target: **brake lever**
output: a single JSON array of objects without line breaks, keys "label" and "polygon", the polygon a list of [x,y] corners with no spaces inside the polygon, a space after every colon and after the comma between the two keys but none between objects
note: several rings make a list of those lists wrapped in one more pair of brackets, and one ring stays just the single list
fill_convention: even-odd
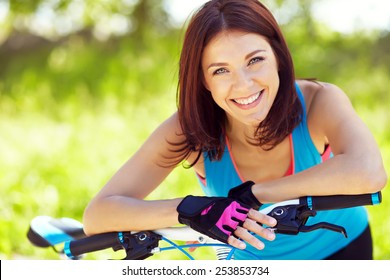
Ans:
[{"label": "brake lever", "polygon": [[161,239],[161,235],[155,233],[151,231],[143,231],[135,233],[126,232],[123,236],[121,242],[123,246],[120,248],[114,248],[114,250],[122,249],[124,248],[126,252],[126,257],[122,260],[142,260],[153,255],[153,250],[158,247],[158,244]]},{"label": "brake lever", "polygon": [[326,222],[322,222],[315,224],[306,226],[309,217],[314,217],[318,213],[314,210],[309,209],[306,205],[296,204],[297,205],[292,205],[288,205],[278,206],[272,209],[270,213],[268,214],[277,220],[276,226],[270,229],[277,233],[292,235],[296,235],[300,232],[310,232],[319,229],[325,229],[341,233],[346,237],[348,236],[344,227],[332,224]]},{"label": "brake lever", "polygon": [[345,238],[348,238],[347,233],[344,227],[332,224],[325,222],[322,222],[308,226],[301,226],[300,231],[301,232],[308,232],[313,231],[319,229],[327,229],[333,231],[338,232],[344,235]]}]

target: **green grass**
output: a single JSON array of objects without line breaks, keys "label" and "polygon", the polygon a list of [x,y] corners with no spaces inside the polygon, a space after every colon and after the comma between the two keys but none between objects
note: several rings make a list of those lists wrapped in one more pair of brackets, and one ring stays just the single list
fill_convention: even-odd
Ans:
[{"label": "green grass", "polygon": [[[2,200],[0,220],[0,258],[12,259],[21,257],[32,258],[56,258],[54,253],[31,247],[25,236],[31,219],[38,215],[47,215],[55,217],[70,217],[81,220],[83,210],[89,201],[112,175],[137,148],[155,127],[175,109],[163,103],[161,99],[147,101],[150,107],[156,106],[162,110],[151,111],[148,107],[134,107],[130,105],[123,109],[109,101],[103,102],[97,113],[87,109],[66,121],[57,121],[37,112],[26,112],[21,115],[9,117],[3,116],[0,122],[0,130],[6,132],[0,140],[1,166],[1,174],[3,186],[0,190]],[[188,191],[201,194],[191,170],[179,169],[166,179],[162,185],[150,198],[184,195]],[[66,105],[57,109],[67,114],[71,105]]]}]

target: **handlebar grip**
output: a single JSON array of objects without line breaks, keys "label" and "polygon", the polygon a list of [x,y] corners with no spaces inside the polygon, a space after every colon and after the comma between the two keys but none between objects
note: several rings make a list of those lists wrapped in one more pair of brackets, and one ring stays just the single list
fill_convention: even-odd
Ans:
[{"label": "handlebar grip", "polygon": [[317,196],[309,197],[311,196],[306,197],[304,202],[308,205],[310,209],[315,210],[327,210],[347,208],[358,206],[369,205],[373,205],[381,203],[382,199],[381,192],[371,194],[349,195],[343,195],[321,196]]},{"label": "handlebar grip", "polygon": [[108,248],[122,246],[121,237],[121,232],[108,232],[87,237],[77,240],[69,241],[64,244],[64,253],[71,259],[86,253],[107,249]]}]

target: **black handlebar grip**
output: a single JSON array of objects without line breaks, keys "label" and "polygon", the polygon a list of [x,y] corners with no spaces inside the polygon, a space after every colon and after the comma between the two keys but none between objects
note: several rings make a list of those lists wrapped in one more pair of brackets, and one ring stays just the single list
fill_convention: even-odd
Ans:
[{"label": "black handlebar grip", "polygon": [[303,198],[305,203],[309,206],[310,209],[317,210],[327,210],[347,208],[358,206],[369,205],[373,205],[381,203],[382,199],[381,192],[371,194],[349,195],[343,195],[321,196],[316,196]]},{"label": "black handlebar grip", "polygon": [[121,233],[115,232],[108,232],[110,233],[105,233],[94,235],[77,240],[70,241],[65,243],[64,248],[64,253],[70,258],[74,258],[83,254],[96,251],[102,250],[113,247],[117,247],[122,245],[120,238]]}]

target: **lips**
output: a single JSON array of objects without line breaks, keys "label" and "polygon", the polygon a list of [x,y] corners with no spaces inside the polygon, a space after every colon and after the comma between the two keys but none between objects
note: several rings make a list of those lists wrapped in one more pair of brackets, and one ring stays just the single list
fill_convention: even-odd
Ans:
[{"label": "lips", "polygon": [[248,97],[244,98],[240,98],[232,99],[232,100],[235,104],[241,108],[249,109],[257,105],[257,104],[261,99],[261,97],[264,91],[264,89]]}]

